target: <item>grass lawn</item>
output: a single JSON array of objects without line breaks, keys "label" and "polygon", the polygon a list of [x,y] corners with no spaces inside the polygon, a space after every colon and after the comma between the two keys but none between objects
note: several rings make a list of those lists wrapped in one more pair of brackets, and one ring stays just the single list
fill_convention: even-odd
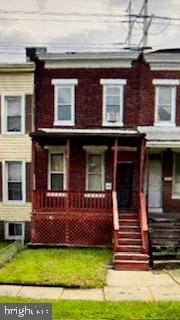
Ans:
[{"label": "grass lawn", "polygon": [[107,264],[112,262],[112,250],[108,249],[71,249],[68,248],[64,249],[29,249],[22,251],[9,263],[0,269],[0,282],[6,283],[29,284],[44,285],[42,284],[65,286],[73,286],[91,288],[103,287],[106,279]]},{"label": "grass lawn", "polygon": [[0,244],[0,251],[4,249],[12,243],[12,241],[1,241]]},{"label": "grass lawn", "polygon": [[117,320],[142,320],[146,319],[151,320],[180,320],[180,302],[157,302],[159,303],[151,302],[147,303],[143,302],[109,302],[75,301],[66,301],[44,300],[36,300],[20,298],[8,298],[0,297],[0,303],[40,303],[44,302],[48,303],[52,303],[53,320],[66,319],[72,319],[70,320],[79,319],[89,319],[98,320],[102,319]]}]

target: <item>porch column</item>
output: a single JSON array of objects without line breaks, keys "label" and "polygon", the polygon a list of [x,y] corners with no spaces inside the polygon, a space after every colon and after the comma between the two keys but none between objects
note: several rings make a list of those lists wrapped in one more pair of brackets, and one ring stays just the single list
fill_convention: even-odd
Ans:
[{"label": "porch column", "polygon": [[67,173],[66,177],[66,181],[67,197],[67,205],[66,207],[68,212],[69,208],[70,194],[69,195],[70,189],[70,139],[68,138],[66,142],[66,171]]},{"label": "porch column", "polygon": [[145,162],[146,146],[146,141],[144,136],[143,136],[141,141],[140,150],[140,175],[139,188],[139,192],[144,192],[144,184],[145,168]]},{"label": "porch column", "polygon": [[35,154],[36,156],[36,141],[32,138],[31,150],[32,154],[31,169],[31,195],[32,207],[32,211],[34,211],[36,207],[37,203],[36,194],[34,193],[34,189],[36,192],[36,172],[35,167],[36,169],[36,162],[35,164],[36,159]]},{"label": "porch column", "polygon": [[118,152],[118,138],[115,138],[114,153],[114,157],[113,172],[113,191],[116,191],[116,186],[117,172],[117,168]]}]

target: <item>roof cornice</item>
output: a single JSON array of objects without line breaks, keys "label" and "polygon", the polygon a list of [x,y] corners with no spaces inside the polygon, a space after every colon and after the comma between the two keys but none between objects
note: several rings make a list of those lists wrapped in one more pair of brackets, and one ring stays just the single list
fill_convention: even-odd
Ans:
[{"label": "roof cornice", "polygon": [[0,73],[16,73],[27,72],[31,73],[35,70],[35,66],[34,63],[30,62],[32,63],[1,63],[0,66]]},{"label": "roof cornice", "polygon": [[106,53],[69,53],[63,54],[49,53],[38,55],[39,60],[45,61],[45,68],[101,68],[130,68],[133,60],[138,58],[138,53],[126,52],[108,52]]},{"label": "roof cornice", "polygon": [[151,70],[158,71],[158,70],[163,71],[180,71],[180,54],[176,53],[151,53],[153,54],[149,54],[145,55],[145,60],[149,63]]}]

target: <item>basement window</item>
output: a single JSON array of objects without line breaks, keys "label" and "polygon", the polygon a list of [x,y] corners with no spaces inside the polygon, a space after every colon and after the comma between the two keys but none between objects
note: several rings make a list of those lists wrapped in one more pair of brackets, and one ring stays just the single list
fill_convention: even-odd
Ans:
[{"label": "basement window", "polygon": [[12,240],[10,239],[14,240],[17,240],[24,239],[24,223],[20,222],[5,222],[5,239]]}]

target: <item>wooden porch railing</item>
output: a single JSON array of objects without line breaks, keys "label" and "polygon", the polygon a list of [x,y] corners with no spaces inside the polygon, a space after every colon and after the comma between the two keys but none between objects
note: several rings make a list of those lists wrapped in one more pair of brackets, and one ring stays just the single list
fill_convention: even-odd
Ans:
[{"label": "wooden porch railing", "polygon": [[113,191],[112,194],[113,213],[113,225],[114,241],[114,250],[115,252],[118,245],[118,240],[119,224],[119,218],[118,211],[117,196],[117,192],[115,191]]},{"label": "wooden porch railing", "polygon": [[101,192],[97,191],[73,192],[63,191],[41,190],[33,190],[33,212],[60,212],[58,211],[66,212],[70,211],[77,212],[112,212],[112,204],[111,191],[107,191]]},{"label": "wooden porch railing", "polygon": [[141,235],[142,239],[143,253],[149,254],[148,253],[149,249],[148,238],[148,229],[147,216],[146,203],[145,196],[143,192],[140,192],[139,199],[139,213],[140,219]]}]

